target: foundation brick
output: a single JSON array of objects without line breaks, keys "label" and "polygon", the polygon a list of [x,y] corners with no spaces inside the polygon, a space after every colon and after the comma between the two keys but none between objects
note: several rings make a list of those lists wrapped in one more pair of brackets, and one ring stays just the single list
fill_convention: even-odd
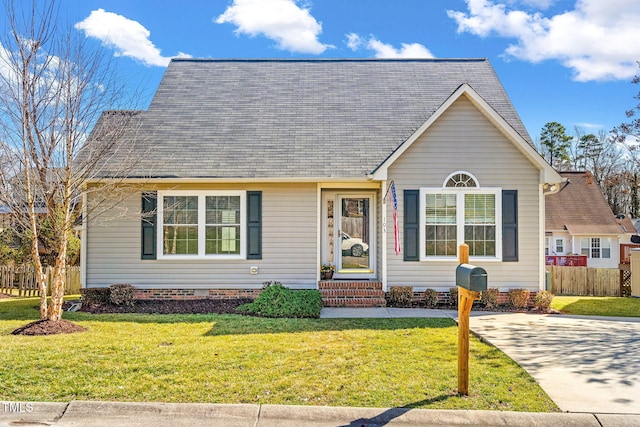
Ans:
[{"label": "foundation brick", "polygon": [[206,290],[198,289],[136,289],[135,294],[135,299],[146,300],[185,300],[208,299],[226,299],[249,298],[255,299],[262,291],[262,289],[210,289]]}]

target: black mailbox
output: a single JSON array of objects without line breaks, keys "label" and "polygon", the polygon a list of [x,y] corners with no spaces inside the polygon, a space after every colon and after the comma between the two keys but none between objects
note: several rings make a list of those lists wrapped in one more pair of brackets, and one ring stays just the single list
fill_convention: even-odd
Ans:
[{"label": "black mailbox", "polygon": [[472,291],[482,292],[487,290],[487,273],[485,269],[468,264],[460,264],[456,270],[456,285]]}]

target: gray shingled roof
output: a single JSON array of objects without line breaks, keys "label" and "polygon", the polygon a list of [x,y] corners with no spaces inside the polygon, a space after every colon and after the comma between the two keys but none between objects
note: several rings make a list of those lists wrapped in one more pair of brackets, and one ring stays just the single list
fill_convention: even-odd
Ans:
[{"label": "gray shingled roof", "polygon": [[[130,176],[149,177],[212,178],[362,178],[374,170],[425,122],[457,88],[466,82],[497,111],[527,142],[531,140],[489,62],[484,59],[368,60],[220,60],[174,59],[168,67],[148,110],[136,116],[123,136],[128,145],[134,140],[137,152],[142,154]],[[117,155],[109,161],[118,162]]]}]

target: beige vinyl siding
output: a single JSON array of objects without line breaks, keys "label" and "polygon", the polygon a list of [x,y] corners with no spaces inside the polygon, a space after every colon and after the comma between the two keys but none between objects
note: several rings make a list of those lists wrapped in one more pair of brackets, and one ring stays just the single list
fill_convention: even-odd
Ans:
[{"label": "beige vinyl siding", "polygon": [[[519,262],[484,261],[476,263],[487,270],[490,288],[527,288],[535,292],[539,287],[541,271],[540,212],[540,201],[539,170],[465,97],[461,97],[389,168],[389,179],[395,181],[398,195],[400,236],[403,243],[403,190],[408,189],[416,190],[422,187],[441,188],[446,177],[456,171],[466,171],[476,177],[481,187],[499,187],[504,190],[518,190]],[[457,261],[432,261],[404,262],[402,254],[396,257],[393,251],[393,227],[388,227],[387,234],[388,272],[388,286],[401,285],[411,285],[420,290],[427,288],[446,288],[454,286]],[[387,217],[392,218],[391,204],[387,208]],[[424,238],[424,230],[420,230],[420,240]]]},{"label": "beige vinyl siding", "polygon": [[[141,193],[135,193],[117,210],[129,212],[124,215],[103,214],[101,218],[90,220],[86,239],[87,249],[87,287],[107,286],[116,283],[129,283],[141,288],[246,288],[261,287],[264,281],[277,280],[290,287],[316,288],[317,267],[317,184],[283,185],[217,185],[165,186],[157,189],[188,190],[262,190],[262,249],[263,256],[261,260],[218,260],[209,258],[200,260],[141,260],[141,226],[140,217],[134,213],[140,211]],[[250,266],[258,266],[258,275],[250,275]]]}]

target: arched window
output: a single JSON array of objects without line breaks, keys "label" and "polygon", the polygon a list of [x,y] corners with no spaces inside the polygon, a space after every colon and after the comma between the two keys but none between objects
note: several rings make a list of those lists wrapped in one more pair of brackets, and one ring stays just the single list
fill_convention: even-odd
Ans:
[{"label": "arched window", "polygon": [[452,188],[464,188],[479,187],[477,179],[472,175],[466,172],[461,171],[457,171],[449,175],[445,181],[443,187]]}]

